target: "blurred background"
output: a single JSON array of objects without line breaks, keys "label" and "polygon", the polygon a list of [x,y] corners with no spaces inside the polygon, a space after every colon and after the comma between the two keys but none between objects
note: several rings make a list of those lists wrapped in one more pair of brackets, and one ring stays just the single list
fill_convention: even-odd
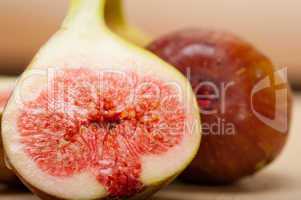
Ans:
[{"label": "blurred background", "polygon": [[[204,27],[225,30],[235,33],[254,44],[259,49],[271,58],[278,67],[289,67],[289,77],[294,86],[301,86],[301,38],[301,0],[189,0],[124,0],[127,16],[130,23],[137,26],[152,37],[155,37],[174,30],[190,27]],[[53,0],[49,1],[33,0],[0,0],[0,73],[5,74],[18,74],[22,72],[40,46],[57,30],[60,23],[63,18],[67,8],[68,0]]]}]

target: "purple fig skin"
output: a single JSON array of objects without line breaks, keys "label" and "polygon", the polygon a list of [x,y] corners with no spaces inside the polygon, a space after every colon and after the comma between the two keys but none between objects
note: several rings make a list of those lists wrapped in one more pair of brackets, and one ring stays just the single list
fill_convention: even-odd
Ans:
[{"label": "purple fig skin", "polygon": [[[285,82],[279,85],[274,84],[279,77],[275,75],[276,69],[270,60],[255,49],[252,45],[229,33],[198,29],[200,30],[184,30],[166,35],[158,39],[147,47],[151,51],[180,70],[185,75],[189,78],[197,96],[201,115],[203,131],[202,143],[198,154],[186,171],[181,175],[182,179],[193,183],[210,184],[225,184],[232,183],[244,177],[251,175],[260,170],[273,161],[279,155],[287,141],[291,116],[292,98],[290,86]],[[286,91],[288,96],[284,96],[284,101],[277,102],[280,122],[276,125],[287,122],[287,126],[282,130],[273,127],[269,124],[264,123],[255,113],[273,120],[275,115],[276,95],[280,91]],[[255,93],[253,89],[265,78],[272,81],[271,86]],[[251,103],[252,96],[254,101]]]}]

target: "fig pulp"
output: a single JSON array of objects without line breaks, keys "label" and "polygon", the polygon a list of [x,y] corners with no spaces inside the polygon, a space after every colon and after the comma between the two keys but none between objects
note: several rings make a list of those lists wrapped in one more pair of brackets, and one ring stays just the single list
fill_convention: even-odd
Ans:
[{"label": "fig pulp", "polygon": [[[173,88],[158,80],[148,77],[140,77],[135,74],[123,74],[108,72],[98,76],[96,71],[90,71],[82,69],[76,70],[66,70],[53,79],[53,97],[49,96],[48,90],[44,90],[37,98],[26,103],[21,112],[18,119],[18,130],[21,135],[21,141],[28,156],[36,163],[40,170],[55,177],[67,177],[90,170],[101,184],[105,186],[109,193],[113,196],[131,196],[143,190],[143,184],[139,179],[142,168],[141,158],[145,155],[158,155],[163,154],[172,148],[181,143],[185,129],[185,111],[178,98],[174,96]],[[66,90],[62,92],[63,96],[60,100],[59,87],[66,84]],[[162,97],[172,97],[169,99],[158,98],[158,90]],[[64,102],[65,108],[60,108],[60,102]],[[58,112],[57,109],[64,109],[68,112]],[[97,86],[102,83],[100,87]]]}]

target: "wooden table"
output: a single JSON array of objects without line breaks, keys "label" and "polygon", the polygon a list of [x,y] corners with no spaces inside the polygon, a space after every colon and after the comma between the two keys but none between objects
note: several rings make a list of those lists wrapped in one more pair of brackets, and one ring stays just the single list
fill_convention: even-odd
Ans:
[{"label": "wooden table", "polygon": [[[175,183],[163,190],[155,196],[153,200],[301,200],[301,136],[300,132],[301,128],[301,102],[301,95],[295,95],[294,120],[292,125],[291,136],[287,147],[284,152],[278,160],[265,170],[253,177],[244,180],[234,185],[221,187],[207,187],[192,185],[186,185],[179,183]],[[16,189],[8,188],[0,185],[0,200],[38,200],[38,198],[30,194],[24,189]]]}]

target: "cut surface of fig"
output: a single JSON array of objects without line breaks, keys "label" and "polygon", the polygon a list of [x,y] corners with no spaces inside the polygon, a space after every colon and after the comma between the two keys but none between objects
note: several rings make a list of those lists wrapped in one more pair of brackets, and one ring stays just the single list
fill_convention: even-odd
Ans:
[{"label": "cut surface of fig", "polygon": [[[80,69],[60,71],[58,76],[54,78],[52,87],[44,90],[32,101],[27,102],[20,112],[18,119],[18,132],[22,135],[20,139],[26,153],[36,164],[40,170],[54,177],[67,177],[84,172],[91,172],[96,178],[108,191],[112,196],[130,196],[142,190],[144,185],[139,180],[142,168],[141,157],[149,155],[159,156],[181,143],[185,132],[185,123],[186,119],[184,106],[174,88],[159,80],[149,77],[140,77],[133,73],[120,73],[106,72],[99,74],[95,71]],[[47,89],[54,92],[52,98]],[[58,90],[63,87],[62,91]]]},{"label": "cut surface of fig", "polygon": [[103,19],[105,0],[73,0],[70,11],[62,27],[38,53],[33,61],[21,77],[5,109],[2,120],[2,135],[5,152],[12,168],[25,184],[41,198],[64,199],[106,199],[147,198],[176,177],[189,163],[197,152],[200,141],[200,122],[197,103],[190,84],[182,74],[152,54],[122,40],[108,30]]}]

